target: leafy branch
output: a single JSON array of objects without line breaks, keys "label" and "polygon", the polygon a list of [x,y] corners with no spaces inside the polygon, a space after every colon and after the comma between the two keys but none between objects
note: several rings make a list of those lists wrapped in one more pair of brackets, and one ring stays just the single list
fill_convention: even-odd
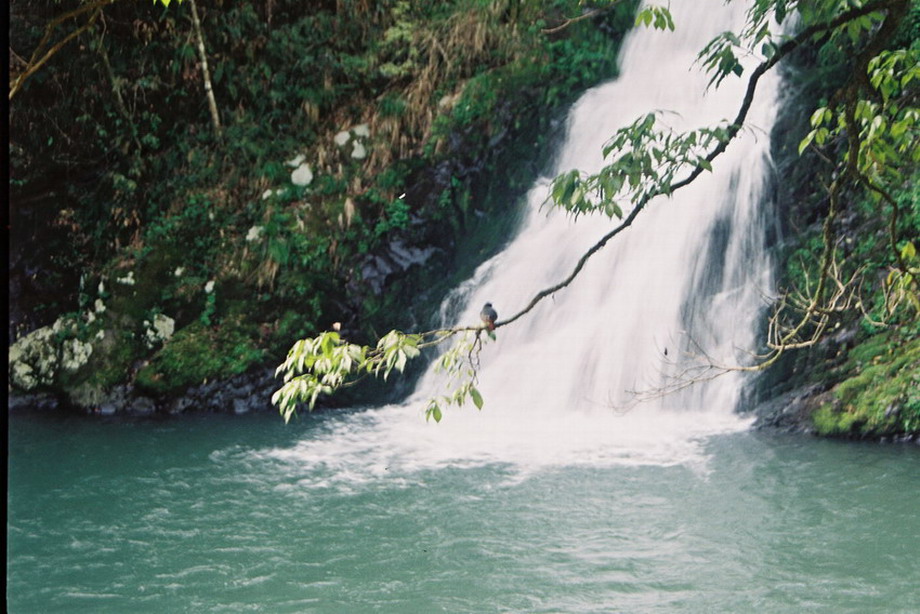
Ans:
[{"label": "leafy branch", "polygon": [[312,411],[320,395],[330,395],[340,388],[351,386],[371,375],[387,380],[393,372],[404,372],[409,361],[419,356],[424,349],[436,346],[454,337],[458,337],[456,343],[436,360],[436,370],[447,373],[459,383],[451,394],[430,400],[426,412],[426,417],[441,421],[443,405],[463,405],[469,396],[480,410],[484,401],[475,386],[479,354],[482,348],[482,332],[494,340],[494,333],[481,327],[460,327],[409,334],[394,330],[385,335],[372,347],[346,342],[337,331],[324,332],[315,337],[296,342],[289,352],[285,361],[276,370],[276,376],[284,373],[284,385],[272,395],[272,403],[277,404],[286,423],[295,414],[298,404],[303,403]]},{"label": "leafy branch", "polygon": [[[872,26],[875,13],[888,9],[889,15],[875,37],[884,36],[906,4],[904,0],[878,0],[810,25],[794,36],[775,41],[755,10],[743,38],[750,43],[762,44],[764,59],[753,69],[735,119],[720,126],[678,134],[659,127],[660,113],[650,113],[621,129],[605,145],[603,155],[612,161],[597,174],[587,175],[576,170],[563,173],[554,180],[549,194],[554,204],[575,215],[598,211],[622,221],[584,252],[566,278],[536,293],[521,310],[493,325],[495,329],[510,325],[530,312],[538,303],[573,283],[590,258],[631,225],[653,198],[670,195],[695,181],[720,156],[745,125],[761,77],[785,57],[806,43],[826,40],[843,28],[854,37]],[[285,372],[285,384],[272,398],[288,421],[301,401],[313,408],[320,394],[329,394],[352,381],[347,378],[372,374],[387,377],[394,371],[403,371],[409,359],[419,355],[422,348],[438,345],[464,332],[454,346],[439,358],[435,368],[459,382],[452,393],[429,401],[425,414],[439,422],[444,404],[462,405],[469,397],[481,409],[483,401],[475,386],[478,354],[481,349],[482,327],[461,327],[411,334],[391,331],[373,348],[346,343],[334,332],[297,342],[277,372]],[[769,355],[762,356],[754,366],[725,366],[710,364],[714,371],[705,371],[707,380],[730,371],[763,369],[774,363],[785,350],[814,344],[826,328],[832,313],[851,305],[851,281],[841,282],[835,258],[834,224],[844,183],[861,175],[858,169],[886,163],[886,141],[874,137],[886,134],[901,139],[894,150],[917,145],[911,139],[916,123],[916,110],[908,110],[881,126],[876,118],[877,108],[856,103],[851,97],[835,133],[847,135],[851,152],[846,172],[837,176],[828,188],[830,205],[824,224],[820,273],[814,288],[808,290],[794,306],[802,317],[787,326],[780,319],[788,303],[782,300],[770,325]],[[716,38],[699,56],[716,86],[730,74],[742,75],[735,49],[742,44],[742,38],[727,34]],[[908,57],[881,55],[872,73],[882,91],[889,87],[900,67],[911,64]],[[662,29],[674,29],[668,10],[654,6],[640,13],[636,22]],[[814,132],[810,139],[821,141],[832,135],[820,125],[831,118],[822,110],[813,115]],[[898,78],[904,88],[917,76],[912,72]],[[875,144],[856,162],[862,143]],[[897,278],[900,284],[917,282],[915,276]],[[865,141],[854,127],[868,125]],[[780,5],[760,0],[754,9]],[[620,203],[629,203],[627,214]]]},{"label": "leafy branch", "polygon": [[[656,29],[673,31],[675,27],[669,9],[653,4],[639,11],[635,19],[635,26],[652,27]],[[586,11],[579,16],[566,19],[557,26],[542,29],[541,32],[545,34],[553,34],[561,31],[578,22],[604,14],[623,2],[623,0],[608,0],[605,5]]]}]

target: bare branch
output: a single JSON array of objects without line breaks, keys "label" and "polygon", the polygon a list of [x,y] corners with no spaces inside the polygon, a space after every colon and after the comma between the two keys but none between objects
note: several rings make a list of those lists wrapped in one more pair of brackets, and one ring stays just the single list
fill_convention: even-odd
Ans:
[{"label": "bare branch", "polygon": [[557,26],[542,29],[540,33],[547,34],[554,34],[567,28],[573,24],[584,20],[589,19],[607,12],[620,4],[624,0],[615,0],[604,7],[593,9],[577,17],[567,19]]},{"label": "bare branch", "polygon": [[[25,67],[10,83],[9,101],[20,91],[25,81],[35,73],[69,42],[91,27],[99,17],[103,8],[117,0],[96,0],[93,2],[82,5],[57,17],[47,24],[44,34]],[[49,42],[54,31],[59,25],[68,20],[77,18],[87,13],[91,13],[89,18],[85,24],[45,51],[45,47]]]},{"label": "bare branch", "polygon": [[207,58],[203,34],[195,0],[190,0],[191,12],[191,16],[202,73],[202,77],[210,114],[215,133],[218,139],[222,139],[223,133],[221,122],[215,98]]}]

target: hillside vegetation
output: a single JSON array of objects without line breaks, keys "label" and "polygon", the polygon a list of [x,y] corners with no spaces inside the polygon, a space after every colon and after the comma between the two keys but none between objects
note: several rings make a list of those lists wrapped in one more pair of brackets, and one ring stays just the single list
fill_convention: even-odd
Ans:
[{"label": "hillside vegetation", "polygon": [[[48,391],[81,410],[93,410],[125,384],[154,398],[172,397],[194,385],[239,374],[255,366],[277,364],[293,340],[340,323],[353,339],[365,339],[386,327],[411,325],[429,314],[456,274],[497,247],[514,222],[518,199],[545,159],[561,110],[584,88],[615,74],[618,42],[632,24],[635,1],[553,30],[582,11],[576,1],[465,0],[429,2],[346,0],[304,3],[285,0],[245,3],[218,0],[197,5],[216,112],[210,111],[190,3],[155,4],[120,1],[106,6],[92,25],[28,79],[11,103],[11,338],[11,383],[19,391]],[[20,58],[36,47],[48,24],[80,2],[14,0],[11,4],[11,48]],[[62,23],[51,37],[57,41],[84,22]]]}]

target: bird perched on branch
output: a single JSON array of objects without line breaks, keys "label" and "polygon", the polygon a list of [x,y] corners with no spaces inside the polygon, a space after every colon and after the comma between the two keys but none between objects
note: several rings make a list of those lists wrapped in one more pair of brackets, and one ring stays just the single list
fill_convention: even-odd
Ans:
[{"label": "bird perched on branch", "polygon": [[493,331],[495,329],[495,325],[498,315],[495,309],[493,308],[491,303],[485,303],[485,304],[480,313],[481,319],[489,331]]}]

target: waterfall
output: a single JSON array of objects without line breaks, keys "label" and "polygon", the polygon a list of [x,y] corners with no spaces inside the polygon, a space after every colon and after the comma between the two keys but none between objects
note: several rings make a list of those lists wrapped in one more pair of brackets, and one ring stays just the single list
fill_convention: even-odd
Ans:
[{"label": "waterfall", "polygon": [[[635,224],[595,255],[571,285],[546,299],[522,319],[497,331],[497,341],[483,346],[477,384],[485,399],[484,409],[447,407],[441,424],[424,422],[425,402],[443,386],[440,375],[429,372],[422,377],[414,394],[404,403],[331,420],[326,432],[276,455],[322,464],[335,472],[368,478],[399,468],[408,471],[427,467],[507,463],[523,471],[544,466],[587,463],[668,464],[702,462],[706,437],[747,428],[749,422],[735,412],[742,387],[740,376],[733,373],[636,405],[634,391],[655,391],[667,385],[666,374],[681,369],[687,352],[704,351],[715,361],[736,365],[757,345],[755,330],[771,280],[770,259],[763,244],[767,220],[764,190],[777,84],[770,76],[762,80],[747,129],[714,164],[715,169],[669,198],[656,198],[638,217]],[[748,79],[727,78],[718,90],[707,90],[708,77],[693,63],[699,50],[717,33],[740,28],[746,8],[739,3],[675,1],[671,5],[677,28],[673,33],[636,29],[622,47],[620,78],[585,92],[569,113],[567,134],[552,175],[573,168],[594,172],[602,166],[601,148],[614,131],[653,109],[667,110],[664,119],[677,130],[715,125],[736,115]],[[571,271],[580,255],[618,222],[599,216],[570,217],[544,206],[551,176],[538,180],[528,194],[527,210],[518,233],[505,250],[486,262],[444,302],[445,324],[475,325],[482,303],[492,302],[503,319],[523,307],[537,291],[557,283]]]}]

